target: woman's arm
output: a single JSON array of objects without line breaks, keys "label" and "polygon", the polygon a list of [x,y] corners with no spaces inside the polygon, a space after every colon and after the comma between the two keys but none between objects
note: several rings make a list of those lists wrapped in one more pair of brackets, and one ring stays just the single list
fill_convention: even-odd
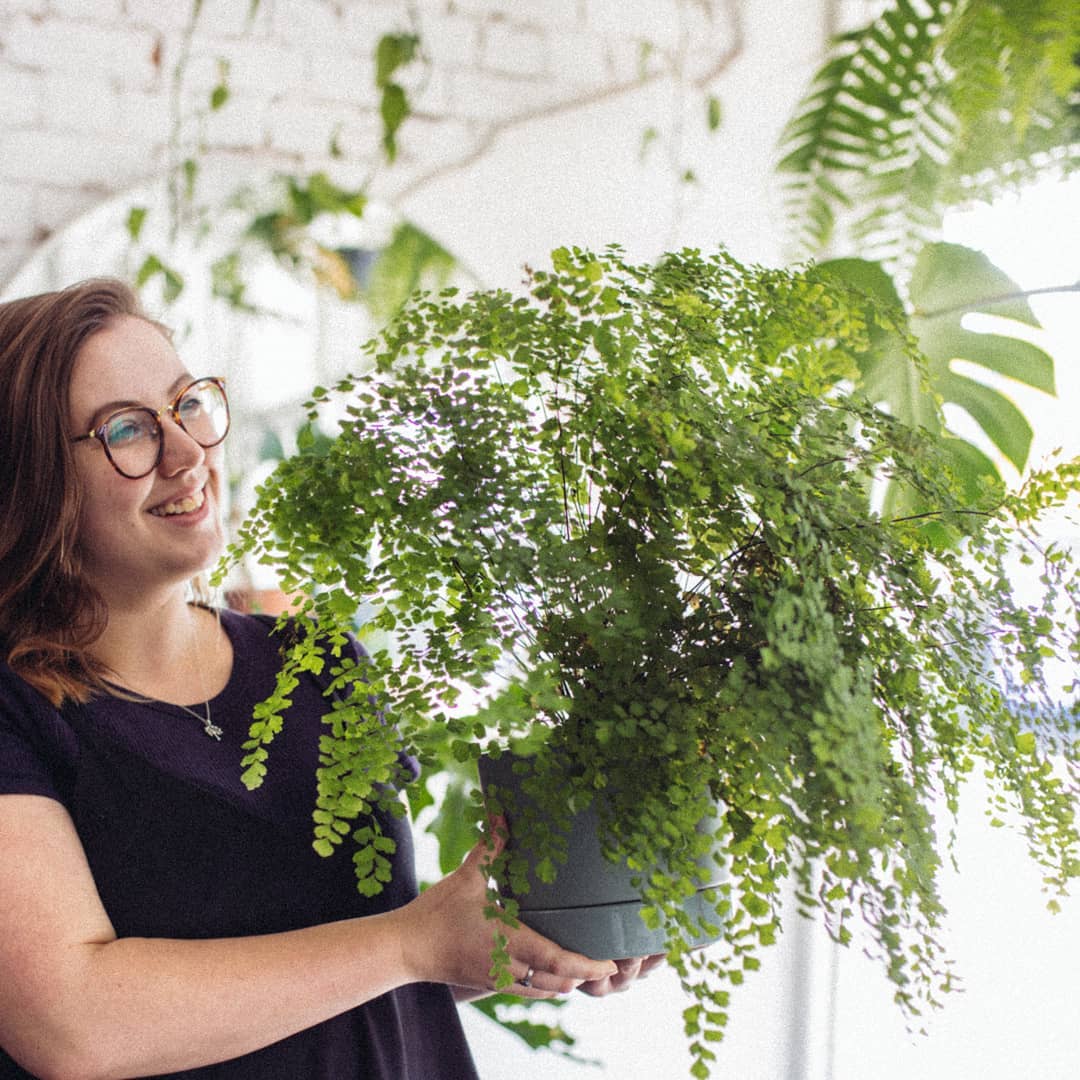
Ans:
[{"label": "woman's arm", "polygon": [[[117,938],[100,900],[71,818],[59,803],[41,796],[0,795],[0,1044],[26,1068],[47,1080],[129,1077],[182,1070],[236,1057],[270,1044],[413,981],[436,981],[478,990],[490,989],[489,967],[495,923],[485,919],[486,883],[479,845],[459,869],[400,910],[278,934],[202,941]],[[511,933],[512,970],[519,978],[529,966],[550,974],[523,995],[545,997],[609,975],[615,967],[566,952],[524,927]]]}]

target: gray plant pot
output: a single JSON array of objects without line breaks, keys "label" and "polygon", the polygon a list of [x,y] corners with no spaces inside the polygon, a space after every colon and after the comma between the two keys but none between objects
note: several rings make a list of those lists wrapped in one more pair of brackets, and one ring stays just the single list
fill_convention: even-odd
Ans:
[{"label": "gray plant pot", "polygon": [[[612,862],[603,855],[599,837],[599,818],[594,805],[572,816],[565,864],[559,864],[554,882],[543,882],[530,870],[536,861],[527,837],[516,834],[514,816],[508,806],[506,816],[510,838],[508,848],[524,855],[530,867],[528,892],[512,897],[518,902],[520,921],[565,948],[596,959],[622,959],[666,952],[665,932],[649,928],[641,917],[643,898],[631,879],[642,878],[642,872]],[[715,926],[719,919],[712,904],[706,899],[705,891],[724,882],[727,873],[714,857],[722,852],[718,849],[698,863],[701,873],[695,892],[682,907],[697,924],[702,920]],[[481,786],[486,793],[493,787],[513,792],[509,806],[526,807],[530,802],[522,790],[520,774],[514,771],[515,757],[507,753],[496,759],[482,757],[479,762]],[[718,939],[718,934],[700,934],[691,942],[696,948]],[[716,826],[712,816],[699,827],[712,831]]]}]

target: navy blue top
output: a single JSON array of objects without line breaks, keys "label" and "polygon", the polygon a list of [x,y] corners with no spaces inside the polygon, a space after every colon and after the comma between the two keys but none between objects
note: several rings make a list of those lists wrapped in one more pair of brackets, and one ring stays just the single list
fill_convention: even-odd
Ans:
[{"label": "navy blue top", "polygon": [[[311,847],[320,718],[328,706],[314,678],[302,677],[281,732],[269,747],[268,774],[262,786],[250,792],[240,782],[240,762],[254,704],[270,695],[280,660],[277,643],[260,620],[223,610],[221,620],[234,648],[234,665],[227,687],[210,702],[213,722],[224,730],[220,742],[208,737],[200,721],[176,706],[97,698],[83,708],[58,711],[2,663],[0,667],[0,793],[40,794],[62,801],[73,818],[106,910],[119,937],[216,938],[279,932],[398,908],[418,894],[408,822],[380,814],[381,828],[397,842],[392,881],[376,898],[366,899],[357,892],[352,861],[345,849],[323,859]],[[414,983],[239,1059],[168,1075],[212,1080],[439,1080],[474,1080],[476,1074],[448,987]],[[30,1076],[0,1049],[0,1079]]]}]

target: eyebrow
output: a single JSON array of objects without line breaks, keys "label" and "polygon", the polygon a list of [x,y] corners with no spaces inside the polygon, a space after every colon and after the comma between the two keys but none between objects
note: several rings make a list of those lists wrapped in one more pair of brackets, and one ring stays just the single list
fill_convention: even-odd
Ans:
[{"label": "eyebrow", "polygon": [[[92,433],[107,416],[115,412],[130,408],[151,408],[142,402],[129,399],[125,400],[116,400],[102,404],[91,415],[91,424],[88,430]],[[166,400],[170,402],[181,389],[196,379],[189,372],[184,372],[166,389]]]}]

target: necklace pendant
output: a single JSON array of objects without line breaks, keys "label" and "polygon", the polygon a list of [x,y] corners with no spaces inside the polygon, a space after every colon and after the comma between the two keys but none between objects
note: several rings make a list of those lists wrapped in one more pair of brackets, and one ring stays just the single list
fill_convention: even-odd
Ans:
[{"label": "necklace pendant", "polygon": [[204,722],[204,730],[206,734],[216,740],[220,740],[223,733],[222,729],[207,718]]}]

